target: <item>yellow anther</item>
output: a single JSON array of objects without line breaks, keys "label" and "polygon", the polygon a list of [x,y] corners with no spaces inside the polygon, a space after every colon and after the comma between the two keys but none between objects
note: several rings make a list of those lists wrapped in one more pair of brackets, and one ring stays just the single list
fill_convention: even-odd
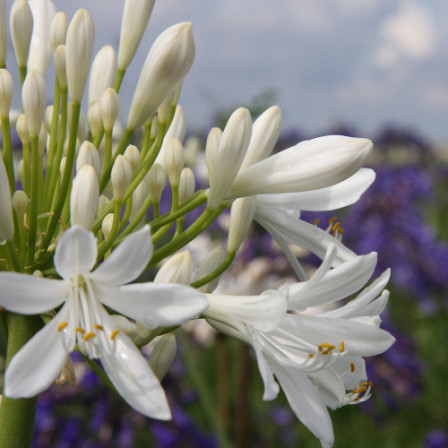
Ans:
[{"label": "yellow anther", "polygon": [[352,393],[358,394],[363,393],[367,391],[367,387],[360,387],[358,388],[353,390]]},{"label": "yellow anther", "polygon": [[104,330],[103,326],[102,326],[98,324],[94,324],[94,327],[99,330],[102,331]]},{"label": "yellow anther", "polygon": [[313,225],[319,225],[317,224],[321,221],[319,220],[321,219],[317,218],[313,221]]},{"label": "yellow anther", "polygon": [[372,382],[370,381],[366,381],[368,382],[364,382],[360,384],[360,387],[368,387],[372,386]]},{"label": "yellow anther", "polygon": [[80,333],[83,334],[85,333],[85,330],[79,327],[78,326],[75,330],[75,331]]},{"label": "yellow anther", "polygon": [[112,340],[117,336],[120,331],[120,330],[117,329],[115,330],[111,333],[110,338]]},{"label": "yellow anther", "polygon": [[332,229],[331,229],[334,235],[335,234],[338,232],[341,234],[345,233],[344,232],[339,222],[336,222],[332,227]]},{"label": "yellow anther", "polygon": [[313,358],[314,356],[314,354],[313,353],[309,353],[308,356],[309,358]]},{"label": "yellow anther", "polygon": [[344,341],[341,341],[339,348],[339,352],[341,353],[345,350],[345,346]]},{"label": "yellow anther", "polygon": [[88,332],[88,333],[84,335],[84,340],[87,341],[92,338],[96,336],[97,335],[93,332]]},{"label": "yellow anther", "polygon": [[318,350],[322,352],[323,355],[327,355],[328,354],[337,347],[328,343],[322,343],[322,344],[318,346]]},{"label": "yellow anther", "polygon": [[58,329],[57,327],[58,332],[62,331],[64,328],[68,326],[68,322],[65,321],[63,322],[60,324],[59,323]]},{"label": "yellow anther", "polygon": [[355,371],[355,366],[353,362],[350,362],[350,371],[353,372]]},{"label": "yellow anther", "polygon": [[335,216],[331,218],[330,218],[328,222],[330,224],[331,224],[339,219]]}]

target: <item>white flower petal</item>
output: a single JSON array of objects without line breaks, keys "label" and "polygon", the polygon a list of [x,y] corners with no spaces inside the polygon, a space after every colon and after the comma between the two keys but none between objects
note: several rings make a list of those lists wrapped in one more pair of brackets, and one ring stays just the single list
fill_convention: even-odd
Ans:
[{"label": "white flower petal", "polygon": [[225,198],[229,199],[267,193],[282,193],[304,191],[323,188],[339,183],[348,178],[361,168],[373,146],[369,140],[342,136],[325,136],[311,140],[302,142],[291,148],[287,149],[247,167],[239,172]]},{"label": "white flower petal", "polygon": [[133,233],[127,237],[113,250],[111,254],[93,273],[89,274],[89,278],[95,281],[105,283],[109,285],[121,285],[132,281],[139,277],[145,268],[151,257],[153,248],[150,233],[150,227],[147,225],[138,231]]},{"label": "white flower petal", "polygon": [[343,340],[346,350],[352,356],[372,356],[383,352],[389,348],[396,339],[386,331],[378,328],[374,326],[350,320],[329,318],[321,316],[315,316],[288,314],[282,323],[283,327],[292,333],[296,332],[300,332],[307,341],[317,347],[324,343],[328,343],[338,347]]},{"label": "white flower petal", "polygon": [[322,278],[317,281],[310,280],[306,282],[298,283],[289,286],[289,307],[290,309],[296,306],[305,307],[310,307],[328,304],[349,296],[363,287],[370,278],[375,268],[377,259],[377,254],[373,252],[367,255],[359,256],[352,260],[342,264],[327,272]]},{"label": "white flower petal", "polygon": [[0,272],[0,306],[10,311],[21,314],[37,314],[45,312],[58,306],[65,300],[68,290],[68,286],[65,281],[48,279],[20,273],[4,272]]},{"label": "white flower petal", "polygon": [[335,258],[334,266],[346,261],[353,259],[356,255],[335,238],[327,232],[314,225],[308,223],[300,219],[297,216],[288,214],[285,210],[275,209],[269,207],[259,206],[257,202],[257,208],[255,216],[255,220],[266,229],[269,233],[277,238],[282,238],[289,242],[312,252],[324,260],[327,249],[330,244],[334,244],[337,249],[337,254]]},{"label": "white flower petal", "polygon": [[97,244],[96,239],[93,233],[79,226],[72,226],[62,235],[56,247],[54,259],[55,268],[62,278],[66,278],[74,277],[88,273],[95,264],[97,255]]},{"label": "white flower petal", "polygon": [[[318,391],[321,398],[326,406],[334,410],[341,406],[346,394],[346,390],[341,379],[332,368],[327,368],[312,375],[313,382]],[[350,368],[348,362],[347,363],[348,368]]]},{"label": "white flower petal", "polygon": [[74,338],[69,336],[66,341],[73,340],[66,346],[64,346],[64,332],[69,330],[57,331],[60,323],[68,321],[68,307],[64,306],[56,316],[29,341],[25,345],[12,359],[5,373],[5,395],[11,398],[32,397],[49,387],[56,379],[61,371],[67,358],[69,352],[73,349],[74,343]]},{"label": "white flower petal", "polygon": [[[119,393],[132,407],[146,416],[163,420],[169,420],[171,417],[170,409],[164,392],[159,381],[150,368],[146,360],[127,336],[122,333],[120,333],[113,338],[113,351],[109,351],[107,347],[103,347],[100,359],[105,371]],[[112,327],[106,312],[103,311],[103,322],[107,325],[109,331]]]},{"label": "white flower petal", "polygon": [[208,306],[208,302],[204,294],[188,286],[172,284],[150,283],[139,283],[118,287],[110,287],[95,283],[94,288],[97,299],[107,306],[121,313],[142,323],[149,328],[163,327],[182,324],[188,320],[199,316]]},{"label": "white flower petal", "polygon": [[360,197],[375,179],[375,173],[372,169],[362,168],[357,172],[342,182],[325,188],[303,192],[268,194],[257,195],[257,200],[261,205],[279,208],[312,211],[320,211],[335,210],[352,204],[358,201]]},{"label": "white flower petal", "polygon": [[269,290],[257,296],[237,296],[214,294],[207,294],[210,306],[205,315],[209,318],[219,321],[230,322],[234,320],[238,320],[252,326],[258,330],[265,331],[269,331],[275,328],[280,322],[287,310],[287,300],[282,290]]},{"label": "white flower petal", "polygon": [[286,368],[275,362],[270,360],[270,364],[279,382],[293,411],[303,424],[305,424],[314,435],[319,438],[323,447],[329,447],[333,445],[334,439],[332,423],[326,407],[310,379],[305,375],[293,369]]}]

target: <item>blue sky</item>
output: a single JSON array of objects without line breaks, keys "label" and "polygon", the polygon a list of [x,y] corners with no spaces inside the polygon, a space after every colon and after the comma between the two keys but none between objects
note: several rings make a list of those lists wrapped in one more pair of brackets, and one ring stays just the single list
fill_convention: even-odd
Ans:
[{"label": "blue sky", "polygon": [[[194,65],[184,84],[181,98],[190,130],[213,126],[212,117],[217,108],[227,108],[249,103],[262,92],[274,89],[276,102],[283,110],[284,128],[297,127],[311,133],[322,131],[329,126],[339,123],[351,124],[368,137],[386,123],[394,123],[404,127],[413,127],[427,137],[440,142],[448,140],[448,3],[444,0],[419,1],[414,0],[158,0],[155,6],[148,30],[126,77],[123,92],[128,98],[132,96],[138,72],[155,37],[169,25],[186,20],[193,22],[197,52]],[[117,46],[123,0],[54,0],[56,8],[66,10],[69,19],[77,7],[86,7],[91,13],[96,25],[96,50],[107,44]]]}]

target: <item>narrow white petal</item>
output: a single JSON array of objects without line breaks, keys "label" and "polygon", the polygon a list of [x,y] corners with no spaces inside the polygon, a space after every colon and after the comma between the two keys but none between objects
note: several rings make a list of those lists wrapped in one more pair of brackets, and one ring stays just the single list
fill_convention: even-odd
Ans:
[{"label": "narrow white petal", "polygon": [[[105,346],[101,352],[101,362],[108,376],[121,396],[126,400],[129,405],[146,416],[162,420],[169,420],[171,417],[170,409],[164,392],[159,381],[150,368],[146,360],[132,342],[125,334],[121,332],[114,337],[112,342],[113,346],[112,350]],[[108,333],[113,326],[107,313],[103,310],[103,322]]]},{"label": "narrow white petal", "polygon": [[68,286],[65,281],[48,279],[19,273],[5,272],[0,272],[0,306],[10,311],[21,314],[37,314],[45,312],[58,306],[65,300],[68,292]]},{"label": "narrow white petal", "polygon": [[308,250],[314,253],[324,260],[327,249],[330,244],[334,244],[337,249],[337,254],[335,258],[334,266],[346,261],[353,259],[356,255],[335,238],[327,232],[314,225],[308,223],[295,216],[287,214],[285,211],[261,206],[257,207],[255,220],[267,230],[271,234],[276,236],[276,238],[282,238],[293,244]]},{"label": "narrow white petal", "polygon": [[297,283],[289,286],[289,302],[290,308],[295,306],[306,307],[318,306],[331,303],[347,297],[356,292],[365,285],[372,275],[376,265],[377,257],[377,253],[373,252],[367,255],[359,256],[352,260],[342,264],[329,271],[318,281],[313,281],[313,278],[307,282]]},{"label": "narrow white petal", "polygon": [[72,226],[62,235],[56,247],[54,259],[55,268],[62,278],[69,278],[88,273],[95,264],[97,255],[97,244],[96,239],[93,233],[79,226]]},{"label": "narrow white petal", "polygon": [[64,345],[65,331],[69,331],[68,329],[58,330],[59,325],[63,322],[68,321],[68,307],[65,305],[56,316],[29,341],[25,345],[12,359],[5,373],[5,395],[11,398],[32,397],[49,387],[56,379],[61,371],[67,358],[69,351],[73,350],[74,342],[74,338],[69,335],[65,340],[70,344]]},{"label": "narrow white petal", "polygon": [[99,284],[94,284],[95,295],[103,304],[125,315],[142,323],[149,328],[154,328],[160,326],[167,326],[178,325],[197,317],[209,306],[205,295],[190,287],[182,285],[155,283],[137,283],[118,287],[111,287]]},{"label": "narrow white petal", "polygon": [[[366,315],[372,316],[380,314],[383,310],[387,303],[389,294],[386,290],[382,295],[381,293],[390,279],[390,269],[388,269],[368,287],[363,290],[356,298],[342,307],[324,313],[326,317],[345,318],[351,318]],[[380,298],[377,297],[381,294]]]},{"label": "narrow white petal", "polygon": [[268,194],[257,195],[257,201],[266,206],[277,207],[307,211],[320,211],[335,210],[352,204],[358,201],[360,197],[367,189],[371,185],[375,178],[375,173],[372,169],[363,168],[342,182],[325,188],[303,192]]},{"label": "narrow white petal", "polygon": [[[344,384],[339,375],[331,368],[327,368],[312,375],[313,382],[317,389],[321,398],[327,407],[334,409],[340,407],[346,394],[346,390]],[[348,370],[350,367],[347,361]]]},{"label": "narrow white petal", "polygon": [[225,321],[239,320],[261,331],[269,331],[275,328],[280,322],[287,310],[287,299],[282,290],[270,290],[256,296],[235,296],[216,294],[206,294],[211,305],[205,314],[208,318],[220,321]]},{"label": "narrow white petal", "polygon": [[111,254],[89,277],[95,281],[105,283],[109,285],[121,285],[132,281],[139,277],[145,268],[151,257],[153,248],[150,233],[150,227],[147,225],[141,229],[126,237]]},{"label": "narrow white petal", "polygon": [[378,328],[374,326],[350,320],[329,318],[320,316],[297,315],[287,314],[282,324],[284,328],[292,332],[300,332],[303,338],[317,347],[324,343],[328,343],[338,348],[342,340],[345,346],[345,350],[352,356],[372,356],[383,352],[389,348],[394,342],[395,338],[386,331]]},{"label": "narrow white petal", "polygon": [[332,423],[326,407],[310,379],[305,375],[293,369],[286,368],[275,362],[270,360],[270,364],[279,382],[293,411],[302,423],[305,424],[314,435],[319,438],[323,447],[329,447],[333,445],[334,437]]}]

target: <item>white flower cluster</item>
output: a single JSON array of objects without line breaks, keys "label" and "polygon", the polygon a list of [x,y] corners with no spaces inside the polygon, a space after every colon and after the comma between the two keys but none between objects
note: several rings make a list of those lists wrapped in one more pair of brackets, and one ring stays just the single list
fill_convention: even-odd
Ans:
[{"label": "white flower cluster", "polygon": [[[8,399],[35,396],[55,381],[73,350],[80,350],[89,360],[99,360],[114,387],[128,403],[143,414],[157,419],[169,419],[171,414],[160,380],[169,367],[175,348],[170,330],[200,315],[219,330],[253,346],[265,387],[264,400],[274,399],[279,391],[278,381],[297,417],[328,447],[333,444],[333,430],[327,409],[365,400],[371,394],[363,357],[384,352],[393,342],[393,336],[380,328],[380,315],[387,302],[388,271],[361,292],[375,269],[376,253],[359,257],[342,244],[342,228],[334,222],[325,231],[300,219],[300,210],[333,210],[355,203],[375,178],[373,170],[362,168],[373,146],[370,140],[343,136],[327,136],[303,142],[271,156],[281,129],[281,112],[277,106],[269,108],[254,123],[248,110],[240,107],[230,117],[224,129],[212,128],[207,138],[205,154],[210,188],[196,191],[195,173],[185,166],[185,116],[178,102],[182,83],[193,62],[195,51],[191,23],[180,23],[167,29],[156,39],[141,70],[123,132],[119,133],[120,87],[149,20],[154,0],[125,0],[117,58],[113,46],[104,46],[93,59],[94,24],[87,10],[79,10],[69,22],[64,12],[57,12],[51,0],[15,0],[10,11],[9,30],[20,74],[22,111],[14,121],[10,109],[15,81],[6,67],[7,29],[5,0],[0,0],[0,109],[3,148],[0,164],[0,307],[12,318],[3,321],[12,340],[15,336],[11,324],[14,315],[41,315],[46,324],[20,349],[7,365],[2,413]],[[228,268],[255,220],[266,229],[284,251],[298,277],[297,283],[255,296],[227,296],[213,292],[222,273]],[[231,212],[226,252],[222,247],[204,255],[201,265],[193,268],[188,252],[175,253],[204,232],[227,207]],[[295,245],[315,253],[323,263],[309,280],[292,250]],[[166,352],[149,365],[138,349],[164,331],[169,336],[155,353]],[[166,260],[153,282],[132,282],[161,261]],[[52,59],[55,72],[54,96],[49,106],[46,74]],[[171,210],[161,216],[159,207],[167,182],[171,191]],[[11,127],[14,123],[22,148],[17,154],[12,146]],[[202,214],[185,228],[185,216],[201,206]],[[312,307],[333,305],[317,314],[310,313]],[[336,303],[356,293],[358,297],[337,307]],[[81,106],[88,85],[85,115]]]}]

